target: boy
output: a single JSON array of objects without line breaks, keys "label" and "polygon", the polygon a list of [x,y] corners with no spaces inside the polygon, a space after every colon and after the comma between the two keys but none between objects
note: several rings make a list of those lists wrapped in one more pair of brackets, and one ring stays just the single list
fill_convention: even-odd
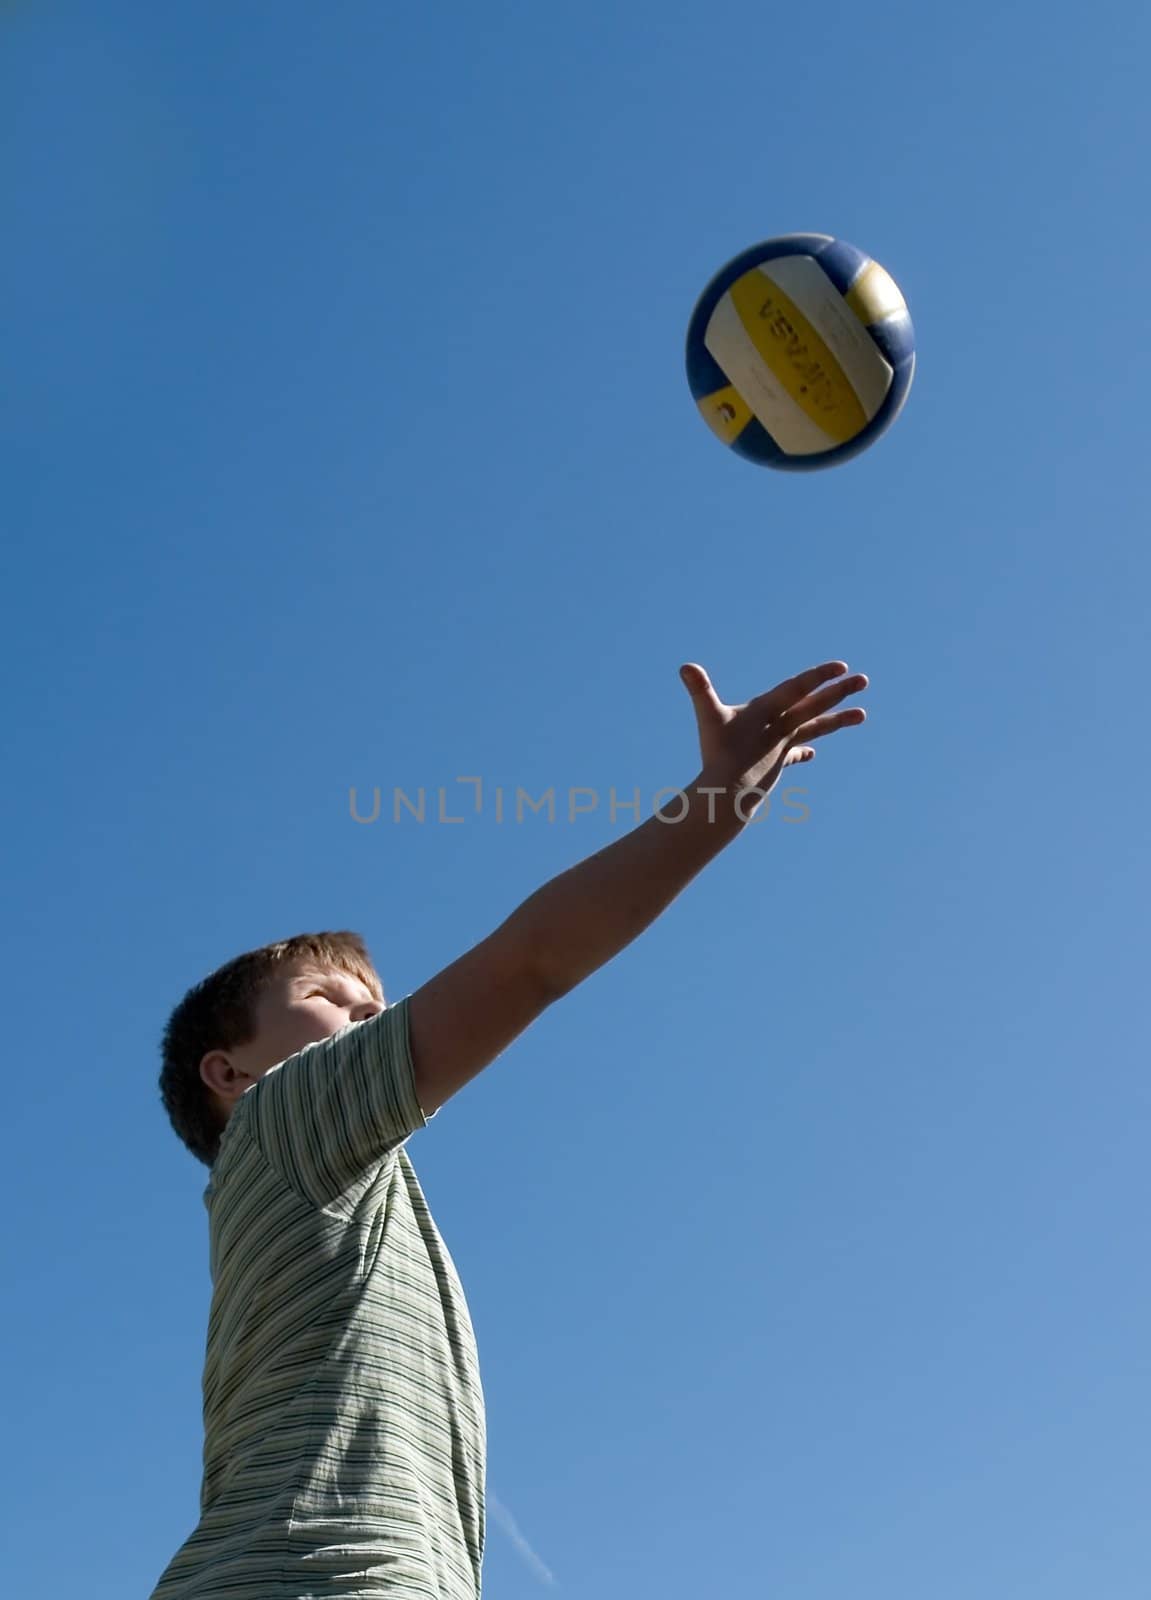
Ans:
[{"label": "boy", "polygon": [[833,709],[868,683],[837,660],[814,668],[740,707],[722,704],[702,667],[681,669],[696,712],[702,755],[700,775],[659,814],[537,891],[493,934],[417,991],[390,1009],[363,945],[355,934],[307,935],[240,956],[187,994],[166,1027],[161,1088],[174,1128],[212,1171],[207,1194],[213,1287],[204,1378],[205,1449],[200,1523],[160,1579],[152,1600],[365,1600],[479,1600],[484,1536],[484,1410],[474,1340],[463,1292],[404,1149],[405,1141],[552,1004],[632,941],[741,830],[787,764],[811,759],[810,740],[865,720],[861,708]]}]

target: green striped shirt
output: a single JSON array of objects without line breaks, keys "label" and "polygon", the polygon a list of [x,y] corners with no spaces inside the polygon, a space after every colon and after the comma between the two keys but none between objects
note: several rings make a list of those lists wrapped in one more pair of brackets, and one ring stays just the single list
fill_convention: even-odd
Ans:
[{"label": "green striped shirt", "polygon": [[426,1122],[415,1095],[405,1001],[312,1046],[271,1070],[241,1098],[228,1123],[205,1197],[209,1213],[213,1292],[203,1385],[205,1440],[200,1522],[162,1576],[152,1600],[360,1600],[375,1595],[417,1600],[478,1600],[484,1536],[484,1407],[473,1331],[459,1278],[428,1209],[403,1143]]}]

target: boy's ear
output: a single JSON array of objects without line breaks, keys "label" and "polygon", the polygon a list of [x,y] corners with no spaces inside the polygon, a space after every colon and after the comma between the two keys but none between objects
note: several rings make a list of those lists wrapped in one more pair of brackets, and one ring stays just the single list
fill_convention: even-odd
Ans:
[{"label": "boy's ear", "polygon": [[237,1101],[254,1080],[236,1064],[225,1051],[216,1050],[205,1054],[200,1065],[200,1076],[205,1085],[222,1100],[229,1104]]}]

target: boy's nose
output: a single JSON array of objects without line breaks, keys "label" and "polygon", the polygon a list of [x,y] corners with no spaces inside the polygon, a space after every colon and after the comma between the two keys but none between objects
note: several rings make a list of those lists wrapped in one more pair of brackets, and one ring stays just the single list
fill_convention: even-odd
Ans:
[{"label": "boy's nose", "polygon": [[353,1007],[350,1014],[352,1020],[357,1022],[369,1019],[382,1012],[385,1008],[382,1002],[373,999],[362,1002]]}]

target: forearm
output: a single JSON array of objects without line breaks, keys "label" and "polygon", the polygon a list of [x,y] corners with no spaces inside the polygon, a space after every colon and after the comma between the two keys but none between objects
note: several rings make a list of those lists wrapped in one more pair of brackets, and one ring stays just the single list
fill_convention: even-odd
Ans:
[{"label": "forearm", "polygon": [[[566,993],[622,950],[657,919],[684,887],[741,832],[744,824],[734,804],[735,790],[709,794],[705,790],[719,786],[703,774],[656,815],[617,841],[550,881],[523,903],[508,924],[547,991],[556,996]],[[750,802],[743,809],[750,816]]]},{"label": "forearm", "polygon": [[410,996],[408,1024],[417,1098],[427,1117],[506,1049],[547,1007],[626,947],[665,910],[678,893],[741,832],[754,811],[753,798],[768,794],[785,766],[814,754],[803,742],[863,721],[862,709],[833,710],[846,697],[867,685],[863,675],[847,676],[842,661],[811,668],[741,706],[724,705],[702,668],[689,663],[680,672],[695,705],[703,765],[702,774],[659,815],[545,885],[488,936]]}]

